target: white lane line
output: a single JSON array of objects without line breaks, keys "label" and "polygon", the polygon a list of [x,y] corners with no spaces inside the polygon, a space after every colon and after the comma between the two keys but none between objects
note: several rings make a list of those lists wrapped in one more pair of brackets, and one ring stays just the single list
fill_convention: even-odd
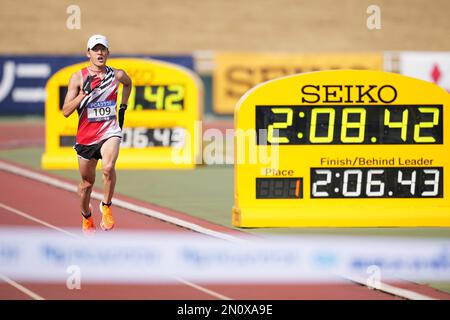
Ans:
[{"label": "white lane line", "polygon": [[[437,299],[413,291],[397,287],[384,283],[380,281],[372,290],[377,290],[385,292],[389,294],[393,295],[410,300],[435,300]],[[367,285],[367,279],[364,279],[364,277],[345,275],[344,277],[353,282],[366,286],[370,289],[372,288]]]},{"label": "white lane line", "polygon": [[0,279],[2,279],[4,281],[30,297],[35,300],[45,300],[44,298],[36,293],[25,287],[16,282],[15,281],[0,273]]},{"label": "white lane line", "polygon": [[170,276],[174,279],[186,285],[194,288],[205,293],[215,297],[221,300],[233,300],[233,299],[224,295],[220,294],[216,292],[206,288],[198,285],[189,281],[185,280],[175,276]]},{"label": "white lane line", "polygon": [[[126,209],[170,223],[199,233],[220,239],[239,243],[246,242],[247,240],[228,234],[203,227],[199,225],[177,218],[171,216],[158,211],[130,203],[130,202],[118,199],[114,199],[114,205]],[[44,183],[48,184],[61,189],[72,192],[76,192],[78,187],[74,184],[65,182],[55,178],[51,177],[6,163],[0,160],[0,170],[2,170],[28,178]],[[103,194],[96,192],[92,192],[91,197],[102,202],[103,198]]]},{"label": "white lane line", "polygon": [[37,223],[45,226],[49,228],[63,233],[69,236],[74,237],[79,239],[83,238],[73,233],[67,231],[56,226],[39,219],[31,215],[19,210],[6,205],[4,203],[0,202],[0,208],[2,208],[13,213],[23,217]]}]

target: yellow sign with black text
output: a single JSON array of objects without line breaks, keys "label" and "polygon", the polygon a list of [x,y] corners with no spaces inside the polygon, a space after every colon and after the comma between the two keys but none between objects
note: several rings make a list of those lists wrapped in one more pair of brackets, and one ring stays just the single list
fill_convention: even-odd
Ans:
[{"label": "yellow sign with black text", "polygon": [[[154,60],[122,58],[110,58],[107,65],[117,69],[123,69],[129,75],[133,82],[123,129],[123,135],[119,157],[116,166],[120,169],[185,169],[194,168],[201,153],[201,131],[198,127],[202,116],[203,90],[200,78],[187,68],[170,63]],[[64,68],[50,78],[46,86],[47,98],[45,108],[46,136],[46,143],[45,152],[42,157],[42,169],[77,169],[77,157],[73,149],[78,123],[78,116],[76,112],[66,119],[62,114],[61,110],[71,75],[89,64],[81,63]],[[121,101],[122,86],[120,86],[117,101]]]},{"label": "yellow sign with black text", "polygon": [[237,104],[235,114],[235,187],[233,214],[233,225],[240,227],[387,227],[450,226],[450,178],[449,174],[450,132],[446,127],[450,122],[450,95],[435,84],[391,73],[376,71],[343,70],[315,72],[285,77],[263,83],[246,93]]},{"label": "yellow sign with black text", "polygon": [[215,63],[213,87],[213,111],[219,114],[233,114],[236,103],[243,94],[257,84],[280,77],[299,73],[324,70],[342,69],[371,70],[383,70],[383,54],[379,53],[318,53],[298,54],[254,53],[217,53],[215,56]]}]

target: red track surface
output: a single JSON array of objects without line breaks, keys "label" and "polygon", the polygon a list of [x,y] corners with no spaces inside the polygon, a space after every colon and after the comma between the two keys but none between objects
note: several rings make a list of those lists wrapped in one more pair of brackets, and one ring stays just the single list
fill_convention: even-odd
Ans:
[{"label": "red track surface", "polygon": [[[220,284],[195,286],[191,284],[163,285],[131,284],[127,285],[111,284],[97,284],[83,283],[80,290],[68,290],[65,284],[19,283],[24,287],[46,299],[183,299],[187,300],[198,299],[215,299],[226,297],[233,299],[391,299],[400,299],[392,295],[365,287],[351,282],[340,284],[303,284],[281,285],[268,284],[250,285]],[[78,208],[78,197],[73,193],[58,189],[49,185],[2,171],[0,171],[0,203],[25,213],[60,228],[67,228],[80,227],[81,220]],[[182,232],[193,232],[162,221],[120,208],[114,208],[117,229],[128,230]],[[221,226],[215,225],[211,223],[185,214],[119,195],[118,198],[145,207],[157,210],[184,220],[218,231],[238,235],[243,233]],[[47,228],[40,224],[0,207],[0,226],[29,226]],[[438,299],[450,299],[449,295],[426,286],[403,282],[395,285],[402,288],[411,290]],[[31,299],[30,295],[23,293],[14,286],[0,281],[0,299]],[[16,145],[22,145],[32,140],[31,128],[28,135],[17,134],[15,138],[22,137],[22,142],[18,141]],[[2,127],[0,125],[0,148],[8,145],[8,138],[3,135]],[[94,211],[98,206],[98,201],[92,200]],[[98,221],[100,217],[96,210],[93,217]],[[9,127],[5,132],[11,132]]]}]

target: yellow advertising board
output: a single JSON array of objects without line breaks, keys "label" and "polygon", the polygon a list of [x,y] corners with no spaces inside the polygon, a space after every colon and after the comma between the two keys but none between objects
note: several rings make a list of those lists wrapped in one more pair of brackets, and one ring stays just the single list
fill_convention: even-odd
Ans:
[{"label": "yellow advertising board", "polygon": [[243,94],[256,85],[263,82],[280,77],[299,73],[324,70],[344,69],[367,70],[383,70],[383,53],[319,53],[297,54],[255,53],[217,53],[215,56],[215,63],[213,87],[213,111],[219,114],[233,114],[236,103]]},{"label": "yellow advertising board", "polygon": [[[179,169],[194,168],[201,153],[201,133],[198,125],[202,115],[203,91],[201,81],[194,73],[187,69],[177,65],[155,60],[120,58],[110,58],[107,64],[113,68],[125,70],[133,82],[133,86],[128,103],[123,130],[123,137],[117,165],[118,169],[162,169],[166,168]],[[78,116],[76,112],[66,119],[61,111],[70,77],[75,72],[85,67],[88,63],[81,63],[64,68],[50,78],[46,86],[47,98],[45,108],[46,136],[46,143],[45,152],[42,157],[42,169],[77,169],[77,157],[73,149],[78,123]],[[119,87],[118,102],[121,98],[122,86]]]},{"label": "yellow advertising board", "polygon": [[450,122],[450,95],[435,84],[391,73],[376,71],[343,70],[315,72],[285,77],[263,83],[246,93],[237,104],[235,111],[235,168],[233,225],[240,227],[385,227],[450,226],[450,177],[449,173],[450,131],[446,128]]}]

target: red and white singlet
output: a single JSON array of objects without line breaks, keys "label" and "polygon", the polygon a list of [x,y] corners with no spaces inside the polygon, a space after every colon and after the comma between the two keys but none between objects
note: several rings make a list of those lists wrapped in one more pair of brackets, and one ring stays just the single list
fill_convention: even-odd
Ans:
[{"label": "red and white singlet", "polygon": [[[102,81],[99,77],[92,78],[92,92],[83,99],[77,111],[79,116],[78,129],[76,139],[76,144],[89,145],[96,144],[113,136],[122,137],[122,133],[116,118],[117,93],[119,82],[115,77],[115,73],[113,68],[106,66],[106,73]],[[89,74],[86,67],[81,70],[83,83]]]}]

